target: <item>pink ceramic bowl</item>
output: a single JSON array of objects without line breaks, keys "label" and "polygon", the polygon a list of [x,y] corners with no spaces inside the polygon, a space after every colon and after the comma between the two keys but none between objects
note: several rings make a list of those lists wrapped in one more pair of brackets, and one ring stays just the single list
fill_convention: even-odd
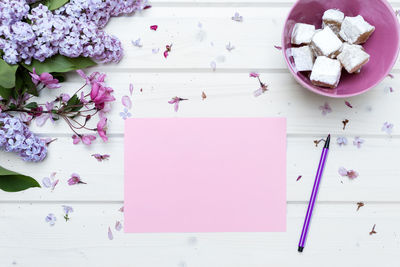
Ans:
[{"label": "pink ceramic bowl", "polygon": [[[392,8],[386,0],[298,0],[289,13],[284,26],[282,38],[282,50],[287,64],[290,71],[298,82],[304,87],[318,94],[339,98],[353,96],[360,94],[367,91],[378,84],[388,75],[396,61],[399,48],[399,24]],[[293,59],[287,55],[286,50],[291,47],[291,35],[294,24],[298,22],[312,24],[321,29],[322,17],[324,11],[332,8],[336,8],[341,10],[347,16],[351,16],[362,15],[366,21],[376,27],[375,31],[363,46],[370,55],[370,60],[362,69],[360,74],[347,74],[344,70],[337,89],[328,89],[316,86],[311,83],[308,77],[308,73],[301,72],[295,72]]]}]

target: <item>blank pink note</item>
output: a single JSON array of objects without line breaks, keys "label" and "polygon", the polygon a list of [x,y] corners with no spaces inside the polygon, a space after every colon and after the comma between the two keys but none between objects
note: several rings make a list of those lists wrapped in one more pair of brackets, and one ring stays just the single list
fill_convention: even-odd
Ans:
[{"label": "blank pink note", "polygon": [[281,118],[141,118],[127,120],[125,126],[125,231],[138,233],[151,232],[251,232],[286,231],[286,120]]}]

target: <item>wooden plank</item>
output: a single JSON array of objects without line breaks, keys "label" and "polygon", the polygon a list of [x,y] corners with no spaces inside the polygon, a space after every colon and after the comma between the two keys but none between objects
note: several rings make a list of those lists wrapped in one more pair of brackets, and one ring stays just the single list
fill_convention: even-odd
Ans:
[{"label": "wooden plank", "polygon": [[[211,71],[210,63],[215,60],[217,67],[217,71],[234,69],[257,70],[274,69],[286,70],[286,66],[281,52],[274,48],[274,45],[280,45],[284,21],[290,9],[290,5],[286,6],[277,5],[265,6],[209,6],[205,4],[200,6],[162,6],[148,10],[132,17],[125,17],[115,18],[111,20],[106,30],[118,37],[122,41],[124,48],[124,58],[118,65],[118,70],[136,70],[153,72],[157,69],[163,70],[172,69],[198,69]],[[166,44],[173,44],[172,51],[167,60],[162,56]],[[235,12],[239,12],[243,17],[243,22],[236,22],[231,19]],[[132,45],[131,40],[142,39],[143,47],[139,48]],[[225,47],[229,42],[236,47],[229,53]],[[155,24],[160,26],[156,32],[150,30],[148,26]],[[109,70],[116,70],[115,63],[104,66]],[[156,54],[151,53],[153,48],[161,50]],[[203,24],[201,28],[197,27],[199,23]],[[398,63],[395,68],[398,72]]]},{"label": "wooden plank", "polygon": [[[51,144],[48,158],[40,164],[35,164],[23,162],[15,155],[3,152],[0,153],[0,165],[27,174],[31,175],[40,181],[55,171],[60,181],[53,193],[47,188],[37,188],[18,193],[0,193],[0,201],[102,201],[123,201],[123,138],[112,138],[108,144],[99,142],[90,147],[73,145],[69,138],[60,137],[57,141]],[[321,186],[319,197],[320,201],[379,201],[386,202],[391,201],[400,202],[400,197],[398,193],[400,167],[397,163],[397,158],[393,156],[400,148],[400,139],[365,138],[365,144],[359,149],[352,145],[353,137],[347,134],[349,145],[340,148],[336,143],[336,136],[333,136],[331,150]],[[313,137],[288,137],[287,172],[287,198],[289,202],[308,201],[321,151],[321,147],[316,148],[313,143]],[[356,170],[360,174],[358,178],[351,180],[338,174],[339,167]],[[78,173],[87,185],[67,186],[67,181],[72,173]],[[110,161],[98,162],[89,155],[94,153],[107,153],[111,155]],[[300,180],[296,181],[298,175],[303,175]]]},{"label": "wooden plank", "polygon": [[[279,5],[283,6],[288,5],[292,5],[297,1],[295,0],[253,0],[249,1],[241,0],[228,0],[230,1],[222,0],[176,0],[172,1],[164,0],[155,0],[151,1],[153,7],[162,6],[170,6],[193,5],[199,5],[205,3],[211,5],[215,5],[219,4],[221,5],[228,6],[232,5],[239,6],[244,5],[242,6],[265,5]],[[390,4],[395,6],[399,4],[400,0],[388,0]]]},{"label": "wooden plank", "polygon": [[[347,107],[343,99],[331,99],[314,94],[301,87],[288,73],[261,73],[261,79],[269,85],[270,91],[256,99],[253,95],[253,91],[259,87],[257,80],[249,77],[248,72],[225,73],[200,73],[196,72],[174,73],[108,73],[107,84],[115,89],[115,96],[117,100],[114,104],[109,119],[108,133],[123,135],[124,123],[119,114],[123,109],[121,102],[122,95],[129,95],[129,83],[133,83],[135,90],[132,98],[133,106],[131,112],[133,117],[255,117],[282,116],[288,118],[288,134],[311,135],[317,137],[321,135],[326,135],[328,131],[334,134],[341,135],[347,134],[365,136],[370,135],[388,137],[381,129],[385,120],[400,126],[400,108],[398,104],[400,100],[400,92],[396,89],[400,87],[400,77],[396,74],[394,79],[387,78],[378,86],[369,92],[357,97],[349,99],[354,108]],[[67,83],[63,84],[62,90],[46,90],[43,98],[38,100],[42,103],[53,100],[61,91],[73,93],[82,86],[82,79],[76,75],[70,75]],[[66,125],[64,121],[60,120],[53,126],[48,123],[47,127],[40,128],[33,124],[31,129],[35,132],[48,135],[72,133]],[[181,103],[179,111],[174,113],[173,106],[167,103],[174,95],[190,99]],[[325,117],[319,109],[325,102],[329,103],[333,111]],[[345,118],[350,121],[344,132],[342,122]],[[208,95],[207,99],[202,100],[201,95],[203,91]],[[90,127],[95,128],[97,121],[93,119]],[[393,136],[400,136],[395,126]],[[395,91],[389,94],[388,87],[393,87]]]},{"label": "wooden plank", "polygon": [[[71,203],[74,209],[69,222],[63,221],[62,205],[46,204],[1,204],[0,209],[0,226],[4,231],[0,238],[0,265],[32,267],[41,266],[94,266],[98,267],[121,266],[130,266],[165,267],[188,266],[200,267],[205,266],[213,267],[230,266],[241,267],[280,266],[292,266],[296,264],[300,266],[341,266],[395,266],[398,260],[398,253],[400,245],[400,234],[398,225],[400,218],[400,205],[396,204],[377,205],[368,203],[357,212],[355,205],[337,204],[318,204],[315,212],[306,248],[302,254],[298,254],[297,245],[306,207],[298,204],[288,205],[287,214],[287,233],[192,233],[148,234],[124,234],[113,229],[116,220],[122,220],[122,214],[118,210],[121,204],[87,204]],[[51,227],[43,220],[50,211],[58,217],[55,226]],[[115,239],[111,241],[107,239],[107,230],[110,225]],[[369,232],[375,223],[377,234],[370,236]]]}]

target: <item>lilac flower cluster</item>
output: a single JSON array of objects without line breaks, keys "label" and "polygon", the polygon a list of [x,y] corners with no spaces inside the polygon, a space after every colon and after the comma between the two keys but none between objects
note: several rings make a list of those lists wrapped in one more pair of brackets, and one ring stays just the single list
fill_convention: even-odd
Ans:
[{"label": "lilac flower cluster", "polygon": [[46,157],[47,153],[47,147],[45,141],[42,140],[34,135],[29,129],[27,125],[22,122],[19,118],[13,117],[9,115],[4,113],[0,113],[0,148],[8,152],[14,152],[18,153],[23,160],[37,162],[42,161]]},{"label": "lilac flower cluster", "polygon": [[4,52],[3,59],[10,64],[15,64],[22,61],[29,65],[32,59],[42,61],[58,53],[71,58],[82,56],[92,58],[103,63],[120,61],[122,57],[122,44],[117,38],[106,33],[102,30],[111,17],[128,14],[141,10],[147,6],[147,0],[73,0],[53,12],[41,4],[30,10],[28,3],[36,2],[31,0],[10,0],[0,2],[0,50]]}]

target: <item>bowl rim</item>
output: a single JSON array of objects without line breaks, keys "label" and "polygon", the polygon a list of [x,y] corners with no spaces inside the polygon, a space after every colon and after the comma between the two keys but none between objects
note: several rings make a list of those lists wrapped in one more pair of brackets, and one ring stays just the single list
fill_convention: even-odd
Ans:
[{"label": "bowl rim", "polygon": [[393,8],[387,0],[377,0],[385,5],[391,15],[392,19],[396,20],[397,39],[398,37],[397,45],[397,49],[396,56],[392,60],[388,69],[385,74],[372,85],[362,90],[355,93],[343,94],[339,95],[327,92],[323,90],[315,88],[306,83],[301,79],[299,78],[297,74],[292,68],[286,53],[284,38],[285,38],[285,30],[289,17],[300,1],[304,0],[296,0],[296,1],[291,8],[286,17],[282,31],[281,38],[282,52],[287,66],[289,71],[299,84],[310,91],[320,95],[327,96],[333,98],[344,98],[356,96],[364,93],[368,91],[376,86],[384,80],[389,74],[393,68],[397,60],[399,54],[400,44],[400,24],[394,11]]}]

